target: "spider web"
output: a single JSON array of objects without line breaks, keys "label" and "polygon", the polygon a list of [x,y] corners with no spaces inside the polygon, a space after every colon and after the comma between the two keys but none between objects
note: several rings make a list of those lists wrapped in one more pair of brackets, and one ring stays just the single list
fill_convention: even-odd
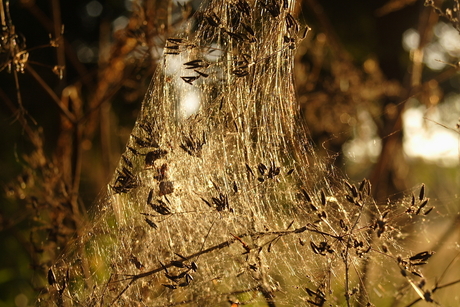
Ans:
[{"label": "spider web", "polygon": [[[394,234],[397,230],[385,231],[386,213],[370,197],[370,184],[365,180],[357,187],[343,181],[331,165],[320,160],[315,154],[300,119],[293,86],[293,58],[296,46],[304,37],[304,30],[293,17],[294,5],[289,1],[230,1],[218,0],[206,3],[184,28],[183,34],[167,40],[162,64],[153,79],[144,100],[140,114],[114,176],[87,232],[79,236],[63,259],[50,270],[48,277],[52,299],[59,304],[91,306],[112,304],[134,306],[228,306],[234,303],[275,306],[290,306],[297,304],[323,306],[327,300],[340,305],[357,299],[356,293],[362,291],[366,302],[370,300],[360,273],[364,260],[369,261],[374,228],[381,240]],[[380,223],[374,222],[373,217],[379,217]]]}]

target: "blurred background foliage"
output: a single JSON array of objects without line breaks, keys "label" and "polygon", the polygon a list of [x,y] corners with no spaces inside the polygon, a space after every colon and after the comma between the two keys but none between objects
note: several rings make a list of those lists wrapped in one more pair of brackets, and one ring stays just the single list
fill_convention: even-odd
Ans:
[{"label": "blurred background foliage", "polygon": [[[104,190],[114,170],[136,118],[145,92],[162,54],[165,39],[178,31],[186,31],[181,24],[200,6],[200,1],[118,0],[63,1],[53,0],[16,0],[7,2],[3,0],[0,87],[1,146],[0,155],[0,181],[3,189],[0,211],[0,244],[3,248],[0,259],[0,306],[25,306],[33,304],[37,293],[46,282],[46,272],[70,238],[82,231],[93,202]],[[437,239],[427,239],[427,247],[452,245],[458,252],[459,188],[458,118],[460,111],[460,77],[457,64],[460,53],[457,1],[386,0],[364,1],[303,0],[298,2],[297,15],[303,25],[307,24],[313,29],[298,47],[295,66],[295,84],[302,115],[307,124],[318,152],[337,166],[339,170],[353,181],[370,178],[377,201],[409,195],[421,181],[426,184],[436,212],[434,223],[441,225]]]}]

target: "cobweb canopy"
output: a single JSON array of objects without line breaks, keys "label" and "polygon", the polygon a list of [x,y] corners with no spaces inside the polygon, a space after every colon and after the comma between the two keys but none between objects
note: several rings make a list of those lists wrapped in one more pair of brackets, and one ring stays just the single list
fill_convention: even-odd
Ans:
[{"label": "cobweb canopy", "polygon": [[[340,306],[358,299],[365,305],[374,293],[365,289],[359,272],[365,260],[379,259],[379,264],[394,263],[391,274],[401,269],[393,257],[384,258],[389,249],[382,249],[382,242],[391,241],[398,232],[397,228],[387,228],[386,224],[390,217],[401,213],[391,213],[376,205],[370,196],[370,184],[365,180],[358,186],[351,185],[337,176],[333,167],[317,158],[300,121],[293,85],[293,57],[296,46],[305,36],[308,28],[300,26],[295,17],[293,1],[278,1],[208,0],[178,35],[167,40],[162,61],[143,102],[142,109],[106,194],[100,201],[94,220],[70,247],[68,252],[49,272],[51,300],[65,306],[100,306],[112,304],[123,306],[234,306],[243,303],[265,306],[323,305],[327,301]],[[424,196],[412,203],[415,208],[425,200]],[[399,244],[388,243],[396,253]],[[410,263],[403,270],[412,270]]]}]

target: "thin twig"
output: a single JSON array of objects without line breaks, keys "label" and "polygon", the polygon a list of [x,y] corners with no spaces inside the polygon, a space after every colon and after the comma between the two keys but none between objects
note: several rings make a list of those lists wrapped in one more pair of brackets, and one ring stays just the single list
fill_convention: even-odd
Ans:
[{"label": "thin twig", "polygon": [[64,106],[59,98],[56,94],[48,85],[39,75],[30,65],[26,65],[26,70],[30,73],[49,95],[59,108],[64,115],[70,120],[70,122],[76,124],[77,120],[73,114]]}]

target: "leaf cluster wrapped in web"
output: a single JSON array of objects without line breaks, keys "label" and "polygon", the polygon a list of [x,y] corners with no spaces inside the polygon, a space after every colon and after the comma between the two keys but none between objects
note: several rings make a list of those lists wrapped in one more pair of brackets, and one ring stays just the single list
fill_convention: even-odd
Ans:
[{"label": "leaf cluster wrapped in web", "polygon": [[167,40],[162,61],[143,103],[141,112],[115,174],[87,232],[79,236],[63,259],[49,271],[50,292],[57,305],[99,306],[114,304],[122,306],[226,306],[249,303],[273,306],[313,305],[322,307],[327,300],[340,305],[361,298],[370,301],[359,272],[372,253],[372,237],[384,238],[391,231],[386,228],[387,212],[381,214],[370,196],[370,184],[365,180],[358,187],[346,183],[336,175],[333,167],[316,157],[300,119],[293,86],[293,57],[296,45],[306,33],[296,20],[292,1],[213,0],[206,4],[183,29],[183,33]]}]

